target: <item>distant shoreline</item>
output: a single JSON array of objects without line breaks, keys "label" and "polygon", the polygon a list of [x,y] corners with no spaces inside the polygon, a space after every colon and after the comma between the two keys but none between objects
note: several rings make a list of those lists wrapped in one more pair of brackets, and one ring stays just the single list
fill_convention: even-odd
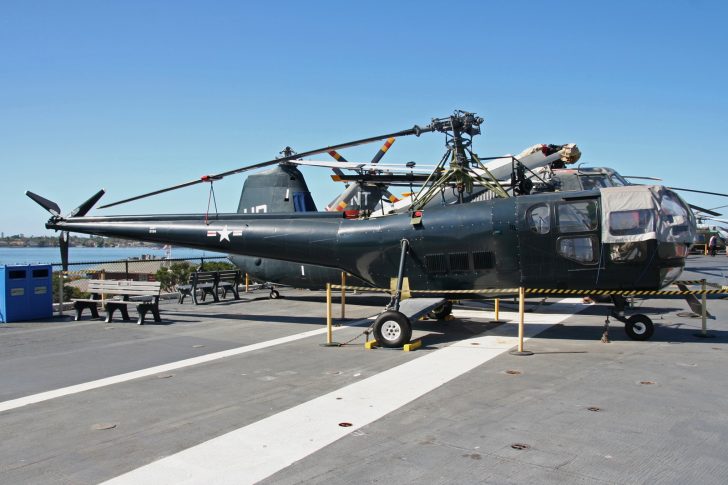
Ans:
[{"label": "distant shoreline", "polygon": [[[164,259],[167,254],[165,250],[157,247],[134,246],[128,247],[85,247],[71,246],[69,250],[69,260],[70,264],[94,262],[102,262],[124,260],[139,260],[146,256],[152,259]],[[60,252],[58,247],[0,247],[0,265],[52,264],[56,265],[60,264]],[[173,247],[171,251],[171,259],[193,259],[227,257],[227,254],[178,247]]]}]

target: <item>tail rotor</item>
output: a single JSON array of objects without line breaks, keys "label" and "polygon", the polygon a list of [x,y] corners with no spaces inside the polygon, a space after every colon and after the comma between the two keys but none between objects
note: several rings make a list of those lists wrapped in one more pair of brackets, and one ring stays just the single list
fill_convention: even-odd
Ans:
[{"label": "tail rotor", "polygon": [[[80,205],[66,216],[61,216],[61,210],[58,204],[30,191],[26,191],[27,196],[49,212],[52,216],[49,222],[57,223],[68,218],[85,216],[104,194],[105,190],[102,189]],[[68,271],[69,255],[69,232],[61,230],[59,237],[59,244],[62,268],[64,272]]]}]

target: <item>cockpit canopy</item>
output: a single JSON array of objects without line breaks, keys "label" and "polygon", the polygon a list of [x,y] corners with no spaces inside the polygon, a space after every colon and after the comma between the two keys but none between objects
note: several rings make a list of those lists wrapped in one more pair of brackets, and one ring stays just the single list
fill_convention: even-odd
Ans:
[{"label": "cockpit canopy", "polygon": [[601,188],[602,208],[602,242],[607,243],[619,243],[643,241],[654,239],[659,241],[692,244],[696,234],[696,225],[693,214],[678,195],[662,186],[632,186]]}]

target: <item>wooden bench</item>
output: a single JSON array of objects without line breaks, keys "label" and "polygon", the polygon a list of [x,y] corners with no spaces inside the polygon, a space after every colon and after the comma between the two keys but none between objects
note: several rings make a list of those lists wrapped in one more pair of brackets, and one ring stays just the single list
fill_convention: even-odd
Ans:
[{"label": "wooden bench", "polygon": [[238,286],[241,284],[242,275],[240,270],[222,270],[217,272],[217,289],[222,291],[222,299],[226,298],[228,291],[232,291],[235,301],[240,299]]},{"label": "wooden bench", "polygon": [[211,271],[209,272],[201,271],[191,273],[187,284],[176,286],[179,293],[178,303],[182,304],[186,296],[191,296],[194,304],[199,304],[197,296],[197,291],[201,291],[201,301],[205,301],[207,294],[210,294],[215,302],[219,301],[217,294],[217,272]]},{"label": "wooden bench", "polygon": [[[151,311],[155,322],[161,322],[159,310],[159,300],[161,289],[161,282],[154,282],[123,280],[88,280],[88,292],[92,294],[90,299],[74,299],[74,307],[76,311],[75,320],[80,320],[84,308],[89,308],[93,317],[99,318],[98,307],[100,303],[107,313],[105,321],[108,323],[112,321],[114,313],[117,309],[121,311],[123,320],[129,321],[128,305],[135,305],[139,315],[137,323],[143,326],[147,312]],[[113,299],[105,299],[105,295],[113,295]]]}]

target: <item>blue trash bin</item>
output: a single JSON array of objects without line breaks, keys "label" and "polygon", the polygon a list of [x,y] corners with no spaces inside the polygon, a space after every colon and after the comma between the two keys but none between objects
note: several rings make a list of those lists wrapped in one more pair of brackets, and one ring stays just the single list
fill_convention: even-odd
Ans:
[{"label": "blue trash bin", "polygon": [[52,319],[52,301],[53,297],[52,284],[52,265],[25,265],[21,266],[0,266],[0,322],[13,322],[40,319]]}]

